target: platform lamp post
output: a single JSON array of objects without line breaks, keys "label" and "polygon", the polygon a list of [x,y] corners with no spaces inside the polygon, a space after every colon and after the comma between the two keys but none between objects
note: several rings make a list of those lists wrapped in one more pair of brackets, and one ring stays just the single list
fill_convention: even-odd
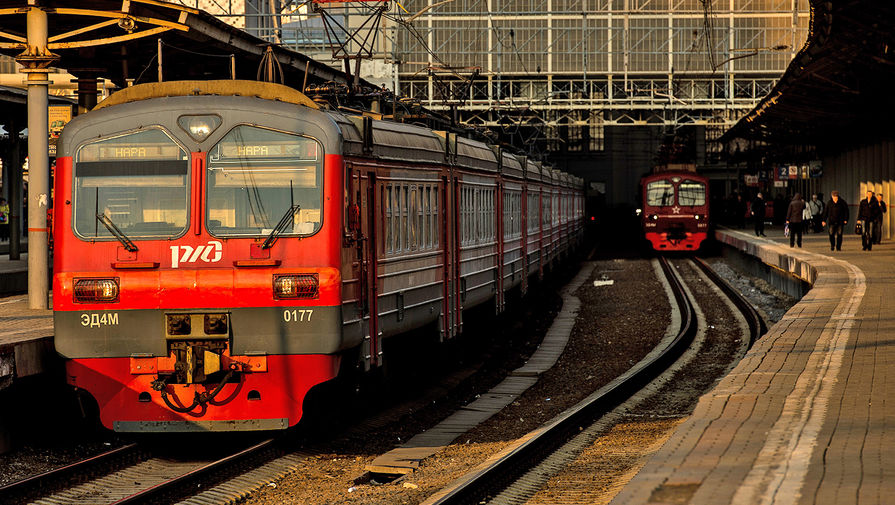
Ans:
[{"label": "platform lamp post", "polygon": [[26,198],[28,210],[28,283],[29,305],[30,309],[49,309],[48,229],[47,216],[50,193],[49,183],[48,120],[48,81],[49,67],[59,57],[48,50],[48,26],[47,13],[38,5],[38,0],[28,0],[27,23],[27,42],[25,51],[17,56],[16,61],[24,67],[20,71],[25,73],[28,92],[27,102],[28,130],[29,182]]}]

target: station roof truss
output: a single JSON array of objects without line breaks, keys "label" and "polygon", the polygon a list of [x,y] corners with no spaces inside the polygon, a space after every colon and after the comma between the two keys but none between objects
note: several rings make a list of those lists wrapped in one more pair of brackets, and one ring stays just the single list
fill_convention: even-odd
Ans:
[{"label": "station roof truss", "polygon": [[[36,5],[47,12],[49,29],[48,50],[59,57],[54,66],[64,68],[77,77],[104,77],[123,88],[130,79],[139,83],[158,80],[157,57],[161,38],[164,80],[201,80],[230,78],[235,66],[235,78],[256,80],[264,53],[269,46],[283,70],[283,84],[300,89],[304,83],[317,84],[326,82],[349,83],[344,73],[297,52],[268,42],[227,24],[204,11],[157,0],[43,0]],[[27,50],[26,17],[30,2],[26,0],[0,0],[0,53],[16,57]]]},{"label": "station roof truss", "polygon": [[728,142],[738,138],[784,144],[820,144],[830,139],[840,139],[866,134],[870,128],[888,127],[889,120],[880,120],[895,110],[895,97],[890,88],[895,79],[895,3],[870,0],[810,0],[811,16],[809,35],[805,44],[770,93],[724,135],[721,141]]}]

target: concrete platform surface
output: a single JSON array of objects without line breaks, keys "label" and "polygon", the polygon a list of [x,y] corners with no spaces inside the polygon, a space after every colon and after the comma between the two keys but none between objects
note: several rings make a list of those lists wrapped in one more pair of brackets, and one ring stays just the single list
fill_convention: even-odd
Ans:
[{"label": "concrete platform surface", "polygon": [[27,295],[0,298],[0,389],[10,385],[15,379],[42,373],[47,370],[55,359],[55,353],[52,342],[53,332],[52,310],[33,310],[28,308]]},{"label": "concrete platform surface", "polygon": [[27,253],[22,253],[19,260],[10,260],[8,254],[0,254],[0,296],[8,295],[27,292],[27,287],[28,283],[27,278]]},{"label": "concrete platform surface", "polygon": [[805,235],[802,248],[792,248],[779,230],[768,229],[768,239],[738,230],[721,230],[716,233],[718,240],[814,284],[812,289],[758,341],[733,371],[700,400],[694,412],[616,497],[612,504],[805,504],[830,505],[895,503],[895,399],[888,398],[895,386],[895,244],[885,243],[868,252],[861,251],[860,236],[846,235],[842,251],[831,252],[826,233]]}]

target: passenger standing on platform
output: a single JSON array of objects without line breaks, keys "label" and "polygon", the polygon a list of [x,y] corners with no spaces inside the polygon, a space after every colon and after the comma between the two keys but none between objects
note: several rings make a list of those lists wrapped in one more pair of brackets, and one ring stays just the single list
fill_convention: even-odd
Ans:
[{"label": "passenger standing on platform", "polygon": [[797,192],[790,203],[787,212],[785,222],[789,225],[790,235],[790,246],[793,247],[796,243],[801,249],[802,245],[802,236],[803,214],[806,207],[806,203],[801,197],[800,193]]},{"label": "passenger standing on platform", "polygon": [[848,222],[849,216],[849,212],[847,203],[839,197],[839,191],[831,191],[831,199],[826,205],[825,218],[821,225],[826,226],[829,222],[829,234],[831,247],[831,251],[836,250],[840,252],[843,238],[843,231]]},{"label": "passenger standing on platform", "polygon": [[880,213],[878,219],[873,223],[874,231],[874,244],[881,244],[881,235],[882,229],[883,216],[887,211],[887,206],[883,199],[883,194],[877,194],[876,198],[880,208]]},{"label": "passenger standing on platform", "polygon": [[755,220],[755,232],[756,236],[766,236],[764,232],[764,224],[766,204],[764,200],[761,192],[758,192],[751,205],[751,213]]},{"label": "passenger standing on platform", "polygon": [[739,229],[744,229],[746,225],[747,209],[747,203],[742,193],[738,193],[736,197],[735,208],[734,207],[735,219],[734,221]]},{"label": "passenger standing on platform", "polygon": [[811,199],[807,204],[811,214],[811,230],[816,233],[822,230],[821,224],[823,217],[824,206],[823,201],[819,199],[818,194],[813,194]]},{"label": "passenger standing on platform", "polygon": [[7,241],[9,238],[9,221],[10,209],[8,204],[5,198],[0,198],[0,241]]},{"label": "passenger standing on platform", "polygon": [[863,223],[862,236],[862,246],[863,250],[868,251],[872,250],[872,244],[875,239],[874,228],[874,222],[879,218],[881,221],[881,213],[879,204],[872,191],[867,190],[865,199],[862,199],[859,207],[858,220]]}]

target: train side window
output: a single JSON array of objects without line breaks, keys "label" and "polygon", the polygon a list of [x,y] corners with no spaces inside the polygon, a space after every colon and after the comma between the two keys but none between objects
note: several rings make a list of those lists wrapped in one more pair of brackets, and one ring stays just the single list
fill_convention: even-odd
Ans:
[{"label": "train side window", "polygon": [[397,252],[400,248],[400,215],[399,194],[400,186],[396,184],[392,184],[392,227],[393,231],[392,240],[392,252]]},{"label": "train side window", "polygon": [[389,253],[393,252],[393,239],[394,235],[393,228],[393,217],[392,194],[392,184],[387,184],[385,188],[385,217],[386,221],[385,230],[385,236],[386,252]]},{"label": "train side window", "polygon": [[419,233],[417,217],[418,207],[417,199],[418,193],[418,189],[415,185],[410,187],[410,194],[409,198],[410,202],[409,209],[409,226],[410,230],[409,239],[409,247],[412,251],[418,249],[418,235]]},{"label": "train side window", "polygon": [[380,241],[379,246],[379,254],[384,254],[388,237],[388,232],[386,225],[386,190],[385,186],[380,185],[379,189],[380,189],[379,201],[380,205],[379,213],[380,217],[380,226],[383,231],[384,240]]},{"label": "train side window", "polygon": [[417,249],[425,249],[426,246],[425,241],[425,234],[423,218],[424,213],[423,204],[423,186],[419,186],[416,196],[415,202],[417,211],[415,216],[417,232]]},{"label": "train side window", "polygon": [[438,211],[438,200],[440,192],[438,184],[433,187],[432,198],[432,212],[433,246],[438,246],[440,242],[440,224],[441,220]]},{"label": "train side window", "polygon": [[408,202],[408,186],[401,184],[401,250],[405,251],[409,249],[409,233]]},{"label": "train side window", "polygon": [[462,232],[460,243],[464,245],[469,244],[469,238],[470,234],[469,232],[471,221],[469,209],[471,205],[469,199],[470,195],[469,192],[469,188],[464,188],[460,193],[460,206],[462,214],[460,219],[463,221]]},{"label": "train side window", "polygon": [[420,207],[421,211],[420,220],[422,222],[423,230],[422,240],[424,249],[428,249],[432,244],[430,240],[432,230],[429,229],[429,213],[433,210],[429,206],[429,194],[432,188],[428,184],[424,187],[425,191],[420,191],[420,199],[423,203]]},{"label": "train side window", "polygon": [[706,187],[704,183],[692,180],[686,179],[680,183],[678,190],[678,203],[682,206],[701,206],[706,204]]},{"label": "train side window", "polygon": [[430,200],[431,186],[426,184],[424,192],[421,192],[421,198],[423,202],[423,211],[422,215],[423,227],[425,231],[423,237],[424,243],[424,247],[427,248],[431,247],[431,238],[430,217],[431,211]]}]

